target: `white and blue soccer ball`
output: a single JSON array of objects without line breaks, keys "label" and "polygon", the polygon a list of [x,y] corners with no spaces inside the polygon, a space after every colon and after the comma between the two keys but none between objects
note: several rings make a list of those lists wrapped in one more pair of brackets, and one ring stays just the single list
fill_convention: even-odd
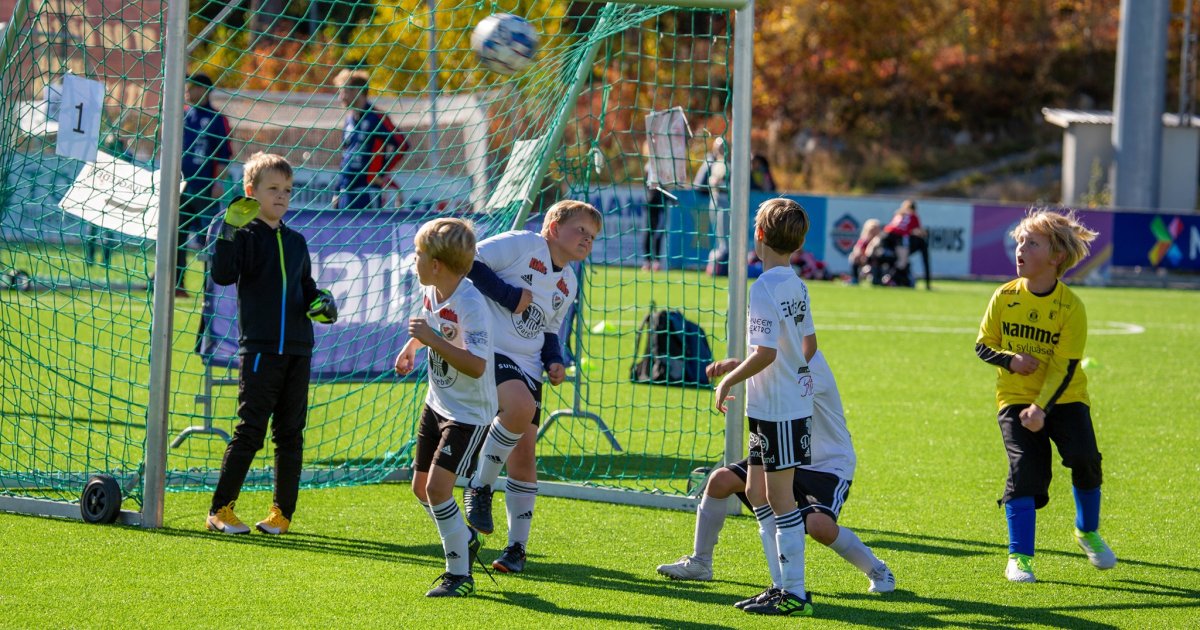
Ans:
[{"label": "white and blue soccer ball", "polygon": [[471,37],[471,45],[478,56],[482,65],[492,71],[507,75],[516,73],[526,68],[532,61],[537,51],[538,37],[537,32],[527,20],[511,14],[498,13],[491,15],[480,22],[475,28]]}]

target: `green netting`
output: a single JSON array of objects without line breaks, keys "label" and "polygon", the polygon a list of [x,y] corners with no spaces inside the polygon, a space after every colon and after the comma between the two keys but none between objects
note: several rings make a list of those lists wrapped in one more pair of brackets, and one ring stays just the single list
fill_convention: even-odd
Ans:
[{"label": "green netting", "polygon": [[[727,283],[702,271],[727,201],[721,196],[710,213],[709,197],[689,184],[716,138],[728,135],[731,23],[728,12],[562,2],[461,3],[382,0],[374,5],[304,2],[288,4],[294,15],[253,14],[239,3],[192,2],[188,72],[204,72],[216,82],[211,103],[229,121],[233,154],[222,201],[240,190],[241,163],[258,150],[283,154],[297,168],[290,224],[309,239],[319,285],[331,287],[341,303],[342,321],[317,336],[325,361],[315,363],[305,444],[306,486],[375,482],[408,465],[425,379],[399,380],[385,369],[403,341],[404,321],[417,308],[410,245],[416,226],[437,215],[460,214],[473,218],[483,238],[518,225],[540,226],[539,211],[561,198],[587,199],[605,211],[605,230],[581,272],[582,299],[567,337],[575,364],[567,384],[546,390],[539,464],[543,478],[672,494],[689,492],[689,472],[722,459],[724,419],[711,412],[711,389],[630,383],[638,325],[651,308],[677,308],[707,331],[716,355],[724,350]],[[162,112],[164,4],[155,1],[66,3],[18,0],[27,15],[9,26],[3,64],[0,215],[0,393],[0,494],[74,501],[90,473],[113,472],[139,501],[147,409],[152,290],[156,255],[176,255],[154,243],[153,212],[130,213],[129,206],[157,207],[160,124],[182,112]],[[207,247],[200,237],[189,243],[188,267],[175,306],[170,395],[168,488],[211,490],[226,444],[216,430],[231,432],[236,421],[235,325],[228,291],[211,285],[206,273]],[[346,68],[368,72],[372,102],[405,137],[408,147],[385,177],[390,181],[359,210],[335,210],[346,109],[338,99],[335,77]],[[56,91],[66,73],[104,83],[100,168],[57,154]],[[477,22],[497,11],[525,16],[541,37],[536,60],[528,69],[508,77],[482,69],[469,43]],[[686,136],[656,138],[653,151],[669,204],[656,231],[663,239],[659,256],[644,257],[647,115],[686,124]],[[269,487],[273,454],[268,443],[246,487]],[[70,203],[72,187],[93,190],[90,213]],[[598,419],[611,428],[618,450],[599,429]],[[123,225],[105,221],[123,210]]]}]

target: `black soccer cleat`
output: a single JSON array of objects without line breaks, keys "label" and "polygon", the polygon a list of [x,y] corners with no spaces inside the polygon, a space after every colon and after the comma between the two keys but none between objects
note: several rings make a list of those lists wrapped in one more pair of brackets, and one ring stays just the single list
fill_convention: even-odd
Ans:
[{"label": "black soccer cleat", "polygon": [[803,598],[785,590],[778,590],[767,602],[751,604],[743,608],[744,612],[755,614],[781,616],[813,616],[813,608],[810,593]]},{"label": "black soccer cleat", "polygon": [[491,534],[494,529],[492,510],[493,491],[490,485],[485,485],[479,488],[472,487],[468,482],[463,494],[463,501],[468,525],[475,530],[484,534]]},{"label": "black soccer cleat", "polygon": [[474,581],[472,575],[456,575],[446,572],[434,581],[441,580],[440,584],[426,593],[426,597],[465,597],[471,595],[474,591]]},{"label": "black soccer cleat", "polygon": [[749,598],[734,603],[734,606],[739,609],[745,609],[748,605],[765,603],[778,594],[779,590],[773,586],[769,586],[766,590]]},{"label": "black soccer cleat", "polygon": [[519,573],[524,570],[526,562],[526,554],[524,546],[518,542],[510,545],[504,549],[502,553],[492,564],[493,568],[503,573]]}]

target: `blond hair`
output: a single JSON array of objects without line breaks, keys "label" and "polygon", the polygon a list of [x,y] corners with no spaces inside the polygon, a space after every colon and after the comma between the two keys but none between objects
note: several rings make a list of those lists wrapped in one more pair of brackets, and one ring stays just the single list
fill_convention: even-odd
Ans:
[{"label": "blond hair", "polygon": [[457,275],[464,276],[471,270],[475,255],[476,237],[473,224],[466,220],[454,218],[438,218],[423,224],[415,235],[414,244],[433,259],[441,262]]},{"label": "blond hair", "polygon": [[1031,208],[1010,234],[1014,239],[1018,239],[1021,232],[1027,232],[1042,235],[1048,239],[1051,256],[1064,253],[1063,260],[1057,265],[1057,276],[1061,278],[1066,272],[1089,254],[1091,242],[1098,236],[1098,232],[1091,230],[1082,224],[1075,211],[1070,209],[1060,212],[1044,208]]},{"label": "blond hair", "polygon": [[755,220],[756,238],[758,232],[762,232],[762,242],[779,254],[790,254],[803,246],[809,226],[809,218],[802,206],[793,200],[781,197],[765,200],[757,209]]},{"label": "blond hair", "polygon": [[281,155],[263,152],[257,152],[250,157],[244,165],[243,174],[243,187],[258,187],[263,173],[270,171],[285,176],[289,181],[294,179],[293,170],[287,159]]},{"label": "blond hair", "polygon": [[594,206],[585,202],[573,200],[562,200],[552,205],[546,212],[543,222],[542,234],[546,235],[550,226],[555,223],[562,224],[582,214],[587,215],[594,221],[598,232],[603,226],[603,216]]},{"label": "blond hair", "polygon": [[866,238],[872,237],[880,231],[882,230],[882,222],[878,219],[872,218],[865,221],[860,232],[860,240]]},{"label": "blond hair", "polygon": [[358,88],[366,88],[369,84],[369,76],[367,72],[359,70],[344,69],[335,76],[334,83],[336,87],[353,89]]}]

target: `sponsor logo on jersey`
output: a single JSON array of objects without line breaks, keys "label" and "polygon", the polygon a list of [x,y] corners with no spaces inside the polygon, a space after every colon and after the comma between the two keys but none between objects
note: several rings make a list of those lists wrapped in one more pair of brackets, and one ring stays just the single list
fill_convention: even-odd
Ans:
[{"label": "sponsor logo on jersey", "polygon": [[774,320],[762,318],[750,318],[749,323],[749,331],[751,334],[756,333],[771,334],[773,329]]},{"label": "sponsor logo on jersey", "polygon": [[467,331],[465,335],[465,341],[466,345],[486,345],[489,340],[489,336],[488,331]]},{"label": "sponsor logo on jersey", "polygon": [[533,274],[522,274],[521,278],[527,285],[532,286],[533,282]]},{"label": "sponsor logo on jersey", "polygon": [[846,214],[833,222],[830,234],[832,243],[837,251],[844,255],[850,254],[859,236],[860,226],[857,220],[851,214]]},{"label": "sponsor logo on jersey", "polygon": [[807,308],[806,300],[785,300],[780,302],[781,309],[786,317],[791,317],[797,326],[804,320]]},{"label": "sponsor logo on jersey", "polygon": [[459,321],[457,313],[451,309],[447,307],[442,309],[438,312],[438,316],[442,319],[450,322],[457,323]]},{"label": "sponsor logo on jersey", "polygon": [[544,275],[548,273],[547,268],[544,262],[536,258],[531,258],[528,267]]},{"label": "sponsor logo on jersey", "polygon": [[438,388],[449,388],[457,381],[458,372],[438,353],[431,350],[428,354],[429,360],[429,367],[428,371],[430,379]]},{"label": "sponsor logo on jersey", "polygon": [[1030,310],[1027,314],[1027,319],[1032,323],[1036,323],[1039,319],[1039,313],[1035,310]]},{"label": "sponsor logo on jersey", "polygon": [[1019,290],[1015,289],[1004,289],[1000,291],[1000,295],[1015,295],[1019,294]]},{"label": "sponsor logo on jersey", "polygon": [[449,341],[453,341],[458,335],[458,328],[451,324],[443,323],[440,327],[442,337]]},{"label": "sponsor logo on jersey", "polygon": [[569,289],[567,284],[564,279],[560,278],[557,283],[556,286],[561,293],[565,296],[569,296]]},{"label": "sponsor logo on jersey", "polygon": [[814,383],[811,374],[803,373],[798,380],[799,385],[802,387],[804,391],[803,396],[807,397],[813,395],[814,391]]},{"label": "sponsor logo on jersey", "polygon": [[528,339],[532,339],[543,333],[546,321],[545,313],[539,305],[533,303],[521,313],[512,315],[512,319],[514,327],[518,334],[523,338]]},{"label": "sponsor logo on jersey", "polygon": [[1054,333],[1048,330],[1038,327],[1022,324],[1007,322],[1001,322],[1002,328],[1002,333],[1006,336],[1021,338],[1045,344],[1055,344],[1059,343],[1060,333]]},{"label": "sponsor logo on jersey", "polygon": [[553,310],[557,311],[562,305],[564,301],[564,296],[558,293],[554,293],[552,297],[552,306]]}]

